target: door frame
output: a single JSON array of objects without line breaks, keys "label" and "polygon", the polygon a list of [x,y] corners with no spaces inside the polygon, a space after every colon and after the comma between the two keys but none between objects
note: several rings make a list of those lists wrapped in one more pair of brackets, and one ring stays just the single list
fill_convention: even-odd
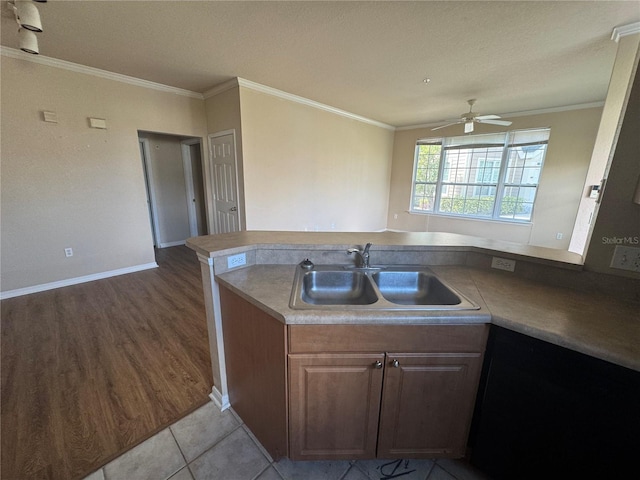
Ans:
[{"label": "door frame", "polygon": [[152,237],[152,241],[154,246],[159,248],[162,242],[158,228],[158,221],[157,212],[158,210],[155,193],[153,188],[154,182],[154,176],[151,162],[149,161],[150,153],[149,140],[146,138],[142,138],[138,137],[139,144],[141,152],[144,180],[150,214],[150,226]]},{"label": "door frame", "polygon": [[[193,237],[200,235],[197,225],[197,217],[196,206],[192,200],[195,196],[194,187],[194,181],[192,165],[192,160],[190,146],[197,145],[200,147],[201,159],[201,163],[204,164],[202,157],[202,142],[200,138],[193,138],[181,141],[181,147],[183,163],[183,168],[185,180],[185,185],[187,197],[187,208],[189,223],[190,235]],[[205,215],[208,228],[208,209],[205,200]],[[202,171],[203,185],[203,190],[207,191],[204,183],[205,175]]]},{"label": "door frame", "polygon": [[[243,231],[243,220],[242,222],[244,207],[241,200],[239,174],[238,170],[236,132],[235,128],[208,134],[208,145],[209,161],[211,165],[209,174],[212,176],[210,180],[212,198],[213,216],[217,210],[216,205],[216,195],[214,191],[215,182],[213,176],[213,158],[212,141],[213,139],[228,135],[232,135],[233,141],[233,157],[235,176],[235,183],[236,195],[238,206],[238,230]],[[219,233],[217,222],[214,218],[212,224],[213,224],[215,233]],[[209,227],[209,232],[211,232],[211,224]]]}]

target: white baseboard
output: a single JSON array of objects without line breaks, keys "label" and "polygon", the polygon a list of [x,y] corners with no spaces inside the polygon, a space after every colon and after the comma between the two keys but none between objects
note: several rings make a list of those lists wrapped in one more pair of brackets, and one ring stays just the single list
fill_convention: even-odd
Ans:
[{"label": "white baseboard", "polygon": [[223,396],[219,390],[213,385],[212,391],[209,396],[215,404],[219,407],[222,412],[230,407],[229,398],[227,394]]},{"label": "white baseboard", "polygon": [[30,294],[58,288],[94,281],[120,275],[141,271],[158,267],[157,262],[152,262],[145,264],[139,265],[83,276],[38,285],[2,292],[0,292],[0,299],[5,299]]},{"label": "white baseboard", "polygon": [[169,242],[165,243],[159,243],[159,248],[165,248],[169,247],[185,245],[186,244],[186,240],[182,240],[182,241]]}]

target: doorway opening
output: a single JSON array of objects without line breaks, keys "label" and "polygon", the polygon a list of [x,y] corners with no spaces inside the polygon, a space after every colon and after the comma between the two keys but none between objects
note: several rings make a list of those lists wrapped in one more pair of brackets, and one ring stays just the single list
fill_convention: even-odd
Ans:
[{"label": "doorway opening", "polygon": [[207,219],[207,209],[203,168],[202,147],[202,138],[188,137],[151,132],[139,131],[138,135],[147,196],[147,203],[149,214],[149,222],[155,247],[162,248],[185,244],[187,238],[195,236],[206,235],[209,231]]}]

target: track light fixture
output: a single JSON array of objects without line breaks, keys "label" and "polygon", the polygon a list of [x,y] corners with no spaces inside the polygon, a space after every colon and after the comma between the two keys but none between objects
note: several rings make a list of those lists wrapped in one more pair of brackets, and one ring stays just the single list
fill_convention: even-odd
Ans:
[{"label": "track light fixture", "polygon": [[23,51],[27,53],[34,54],[39,54],[39,49],[37,37],[33,31],[27,30],[21,27],[18,31],[19,44],[19,48]]},{"label": "track light fixture", "polygon": [[42,32],[42,26],[39,12],[35,4],[31,1],[17,0],[15,2],[17,21],[22,28],[35,32]]},{"label": "track light fixture", "polygon": [[[13,9],[16,21],[19,26],[18,32],[19,48],[27,53],[34,54],[39,54],[38,40],[35,34],[43,31],[42,25],[39,12],[35,4],[30,0],[15,0],[12,2],[8,2],[9,7]],[[44,4],[47,0],[33,0]]]}]

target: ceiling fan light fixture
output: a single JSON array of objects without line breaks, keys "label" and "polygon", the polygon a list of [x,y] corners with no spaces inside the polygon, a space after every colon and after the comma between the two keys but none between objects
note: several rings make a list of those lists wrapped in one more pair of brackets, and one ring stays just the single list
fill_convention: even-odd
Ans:
[{"label": "ceiling fan light fixture", "polygon": [[474,123],[483,123],[504,126],[508,126],[512,124],[512,121],[499,120],[501,116],[493,114],[479,115],[478,113],[471,111],[477,99],[470,99],[466,101],[469,105],[469,111],[461,114],[458,120],[432,128],[432,131],[458,124],[464,123],[464,134],[472,133],[474,130]]},{"label": "ceiling fan light fixture", "polygon": [[38,42],[36,34],[32,31],[21,28],[18,30],[19,48],[24,52],[37,55],[39,53],[39,49]]},{"label": "ceiling fan light fixture", "polygon": [[35,4],[30,1],[20,0],[16,0],[15,4],[17,20],[20,26],[24,29],[34,32],[42,32],[42,25],[39,12]]}]

